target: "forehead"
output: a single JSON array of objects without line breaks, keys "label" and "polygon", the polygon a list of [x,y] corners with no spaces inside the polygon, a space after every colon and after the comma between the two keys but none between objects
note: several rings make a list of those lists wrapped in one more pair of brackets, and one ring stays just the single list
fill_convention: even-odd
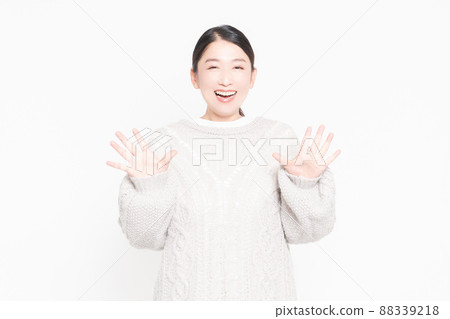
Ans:
[{"label": "forehead", "polygon": [[[244,51],[238,46],[228,41],[221,40],[217,40],[209,44],[203,54],[201,60],[204,60],[206,63],[206,60],[218,62],[231,62],[236,59],[242,59],[248,62],[248,58]],[[239,62],[243,62],[242,60]]]}]

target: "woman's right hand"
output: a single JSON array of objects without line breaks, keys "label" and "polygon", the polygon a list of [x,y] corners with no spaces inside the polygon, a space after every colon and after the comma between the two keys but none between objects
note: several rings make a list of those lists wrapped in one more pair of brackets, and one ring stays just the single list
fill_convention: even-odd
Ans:
[{"label": "woman's right hand", "polygon": [[128,152],[112,140],[110,144],[130,165],[108,161],[105,163],[110,166],[124,171],[133,177],[147,177],[166,171],[172,158],[177,154],[177,150],[172,150],[168,153],[166,153],[164,157],[160,159],[158,158],[145,142],[144,138],[142,138],[138,130],[134,127],[133,132],[140,147],[137,147],[132,143],[120,131],[116,131],[116,135],[124,145],[128,151]]}]

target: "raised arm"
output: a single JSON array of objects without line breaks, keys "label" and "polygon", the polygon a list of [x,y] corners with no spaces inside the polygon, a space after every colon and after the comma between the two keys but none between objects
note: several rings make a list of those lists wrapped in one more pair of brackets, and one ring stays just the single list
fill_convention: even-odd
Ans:
[{"label": "raised arm", "polygon": [[123,179],[120,188],[118,201],[120,210],[119,225],[132,246],[136,248],[146,248],[155,250],[159,250],[163,249],[167,235],[167,231],[171,221],[176,200],[176,185],[170,175],[169,170],[152,176],[137,178],[131,177],[127,174]]},{"label": "raised arm", "polygon": [[[324,128],[321,124],[313,141],[310,136],[312,128],[308,127],[301,143],[288,149],[288,158],[275,152],[272,156],[281,163],[278,172],[278,177],[281,212],[281,220],[286,240],[289,244],[297,244],[318,241],[332,231],[335,223],[335,185],[333,173],[328,165],[335,160],[342,151],[339,150],[325,160],[325,156],[334,134],[329,134],[323,146],[319,148]],[[288,125],[287,130],[287,138],[297,138],[295,131]]]},{"label": "raised arm", "polygon": [[296,176],[287,172],[284,168],[280,167],[278,174],[278,179],[280,188],[281,208],[281,220],[285,235],[286,241],[291,244],[297,244],[317,241],[332,231],[335,221],[335,188],[333,174],[328,166],[320,177],[310,179]]},{"label": "raised arm", "polygon": [[147,248],[157,250],[163,249],[177,198],[176,184],[169,168],[169,163],[177,153],[174,149],[167,153],[160,159],[150,148],[146,141],[135,128],[133,132],[138,143],[133,144],[120,132],[115,133],[124,145],[125,149],[114,142],[110,144],[122,157],[128,161],[128,165],[108,161],[107,164],[113,167],[127,172],[120,185],[118,202],[120,213],[118,222],[131,245],[136,248]]}]

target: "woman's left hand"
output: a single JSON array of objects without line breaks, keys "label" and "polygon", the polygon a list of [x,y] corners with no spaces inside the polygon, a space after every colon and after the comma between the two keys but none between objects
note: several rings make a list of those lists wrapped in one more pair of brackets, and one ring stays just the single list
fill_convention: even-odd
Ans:
[{"label": "woman's left hand", "polygon": [[302,141],[300,151],[293,159],[287,160],[278,153],[273,153],[272,155],[284,168],[289,173],[297,176],[301,176],[307,178],[315,178],[321,175],[328,165],[332,163],[338,156],[341,152],[341,150],[337,150],[334,154],[330,156],[325,160],[323,158],[327,152],[334,135],[330,132],[322,147],[318,148],[321,142],[322,135],[326,126],[320,125],[317,132],[310,149],[305,144],[306,137],[310,139],[312,128],[308,127]]}]

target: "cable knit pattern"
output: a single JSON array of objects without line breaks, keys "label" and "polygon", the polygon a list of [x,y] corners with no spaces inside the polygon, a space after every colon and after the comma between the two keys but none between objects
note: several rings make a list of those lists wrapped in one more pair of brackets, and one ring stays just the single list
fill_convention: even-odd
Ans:
[{"label": "cable knit pattern", "polygon": [[128,175],[124,177],[120,187],[119,204],[121,213],[119,222],[131,245],[137,248],[148,248],[156,250],[163,249],[166,237],[167,229],[171,221],[173,211],[170,206],[174,204],[176,197],[176,185],[172,179],[169,179],[169,171],[157,175],[144,178],[135,178]]},{"label": "cable knit pattern", "polygon": [[289,244],[294,244],[312,242],[320,239],[332,231],[335,221],[334,207],[335,189],[332,173],[328,166],[321,176],[313,179],[303,178],[290,174],[283,170],[278,172],[282,206],[282,214],[281,216],[286,238]]},{"label": "cable knit pattern", "polygon": [[[297,300],[293,268],[289,245],[317,241],[332,231],[335,220],[335,188],[333,176],[329,166],[318,178],[310,179],[290,174],[272,157],[272,152],[280,152],[280,148],[270,143],[271,138],[297,138],[294,130],[285,123],[261,117],[257,117],[251,121],[235,127],[202,125],[188,120],[180,120],[157,130],[171,137],[168,145],[179,153],[172,159],[166,172],[143,178],[124,177],[119,189],[120,226],[133,247],[163,250],[162,260],[154,288],[154,300]],[[193,140],[202,138],[201,156],[196,158]],[[289,157],[296,155],[300,146],[301,139],[296,146],[289,146]],[[209,158],[222,149],[224,155],[219,159]],[[229,155],[231,150],[236,150],[235,163],[230,161]],[[161,158],[164,154],[164,150],[160,148],[154,151]],[[200,165],[194,164],[197,159],[201,160]],[[264,143],[256,144],[262,139],[266,139]]]}]

